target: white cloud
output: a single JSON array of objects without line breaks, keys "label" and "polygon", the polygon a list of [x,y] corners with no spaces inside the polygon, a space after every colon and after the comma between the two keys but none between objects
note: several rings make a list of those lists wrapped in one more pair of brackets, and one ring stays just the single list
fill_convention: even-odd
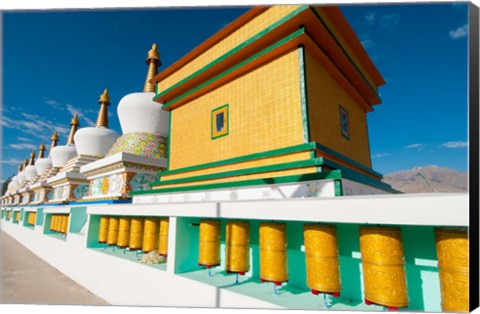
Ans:
[{"label": "white cloud", "polygon": [[375,13],[370,13],[364,16],[364,17],[367,24],[371,26],[372,25],[375,23],[376,18]]},{"label": "white cloud", "polygon": [[416,143],[414,144],[412,144],[405,146],[405,148],[410,149],[415,149],[422,150],[425,146],[424,144]]},{"label": "white cloud", "polygon": [[38,138],[44,140],[49,139],[55,130],[59,133],[60,136],[67,136],[69,132],[70,128],[59,124],[58,123],[36,115],[27,113],[20,113],[23,119],[19,118],[13,119],[4,115],[0,121],[0,125],[6,128],[19,130],[25,135],[30,135],[35,138]]},{"label": "white cloud", "polygon": [[38,148],[35,145],[27,143],[20,143],[18,144],[11,144],[7,147],[17,150],[23,150],[27,149],[31,150],[35,150]]},{"label": "white cloud", "polygon": [[83,119],[87,124],[87,126],[95,126],[96,124],[95,122],[85,115],[90,114],[91,114],[95,112],[94,110],[76,108],[70,104],[68,104],[67,103],[66,108],[72,115],[78,114],[79,119]]},{"label": "white cloud", "polygon": [[18,165],[23,164],[23,160],[18,159],[14,158],[10,158],[6,159],[0,159],[0,163],[3,164],[11,165],[16,166],[20,166]]},{"label": "white cloud", "polygon": [[369,39],[364,39],[366,40],[361,41],[361,43],[365,49],[371,48],[372,47],[376,45],[377,44],[373,41]]},{"label": "white cloud", "polygon": [[52,99],[49,99],[45,97],[43,97],[44,103],[52,107],[53,108],[60,110],[64,110],[63,106],[58,102]]},{"label": "white cloud", "polygon": [[468,142],[466,141],[453,141],[451,142],[447,142],[440,145],[441,147],[450,148],[463,148],[468,147]]},{"label": "white cloud", "polygon": [[400,17],[396,14],[395,14],[389,13],[391,14],[382,15],[379,20],[379,24],[380,28],[387,29],[389,29],[399,24],[400,20]]},{"label": "white cloud", "polygon": [[468,34],[468,24],[466,24],[462,26],[457,28],[457,29],[450,31],[449,34],[452,39],[458,39],[466,37]]},{"label": "white cloud", "polygon": [[390,156],[390,154],[388,153],[378,153],[380,154],[375,154],[370,157],[374,158],[378,158]]},{"label": "white cloud", "polygon": [[25,142],[31,142],[31,139],[23,137],[17,137],[17,140]]}]

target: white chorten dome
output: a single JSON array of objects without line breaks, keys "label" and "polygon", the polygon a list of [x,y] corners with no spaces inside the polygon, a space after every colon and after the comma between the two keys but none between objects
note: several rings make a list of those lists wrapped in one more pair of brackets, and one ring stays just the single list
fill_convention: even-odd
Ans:
[{"label": "white chorten dome", "polygon": [[132,133],[161,133],[167,135],[169,127],[169,114],[162,109],[162,104],[155,102],[151,99],[156,95],[152,92],[141,92],[125,95],[120,101],[117,110],[123,134]]},{"label": "white chorten dome", "polygon": [[29,165],[26,167],[25,172],[25,180],[27,181],[33,179],[37,174],[37,172],[35,166],[35,152],[32,152],[30,156],[30,158]]},{"label": "white chorten dome", "polygon": [[12,179],[10,183],[9,182],[8,190],[13,191],[17,189],[18,185],[18,179],[16,174]]},{"label": "white chorten dome", "polygon": [[47,169],[52,167],[52,162],[50,158],[40,158],[36,161],[35,165],[36,171],[38,175],[40,175]]},{"label": "white chorten dome", "polygon": [[75,134],[79,125],[78,118],[78,114],[75,114],[70,123],[71,127],[69,137],[65,146],[56,146],[50,151],[50,155],[52,162],[53,167],[61,167],[65,165],[69,160],[77,156],[77,151],[75,146],[74,137]]},{"label": "white chorten dome", "polygon": [[17,175],[18,183],[18,188],[23,185],[26,179],[25,172],[25,170],[23,170]]},{"label": "white chorten dome", "polygon": [[99,102],[101,105],[97,120],[96,127],[88,127],[78,130],[75,134],[74,139],[78,154],[83,155],[100,157],[104,157],[120,135],[118,133],[112,130],[108,129],[108,116],[107,107],[110,103],[107,88],[104,92],[100,97]]},{"label": "white chorten dome", "polygon": [[64,146],[57,146],[50,152],[50,156],[52,161],[52,166],[55,167],[61,167],[65,165],[69,160],[77,156],[77,151],[75,145],[71,144],[68,144]]}]

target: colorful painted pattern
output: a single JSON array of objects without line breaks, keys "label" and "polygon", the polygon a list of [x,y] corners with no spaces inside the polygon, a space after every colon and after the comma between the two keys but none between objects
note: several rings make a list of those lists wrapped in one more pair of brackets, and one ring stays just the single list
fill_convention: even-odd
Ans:
[{"label": "colorful painted pattern", "polygon": [[88,195],[88,192],[89,186],[85,184],[80,184],[82,185],[78,185],[74,190],[74,195],[75,199],[79,199],[83,198],[83,197]]},{"label": "colorful painted pattern", "polygon": [[97,178],[92,181],[91,196],[98,196],[118,194],[122,192],[121,191],[124,182],[121,174],[112,174],[112,175],[104,177]]},{"label": "colorful painted pattern", "polygon": [[143,174],[139,173],[134,176],[134,178],[130,181],[130,185],[132,189],[132,191],[149,190],[150,188],[150,183],[156,181],[156,175],[150,174]]},{"label": "colorful painted pattern", "polygon": [[130,153],[136,155],[154,158],[167,158],[168,152],[167,153],[168,145],[168,137],[164,136],[159,133],[129,133],[121,136],[117,140],[108,153],[107,156],[110,156],[120,152]]}]

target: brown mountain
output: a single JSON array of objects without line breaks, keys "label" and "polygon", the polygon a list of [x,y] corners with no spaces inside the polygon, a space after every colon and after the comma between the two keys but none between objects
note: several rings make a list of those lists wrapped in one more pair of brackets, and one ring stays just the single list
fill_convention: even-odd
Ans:
[{"label": "brown mountain", "polygon": [[468,192],[468,176],[467,172],[461,172],[447,168],[443,168],[436,166],[428,166],[424,167],[416,167],[410,170],[395,172],[384,176],[383,181],[389,184],[394,188],[405,193],[432,193],[455,192]]}]

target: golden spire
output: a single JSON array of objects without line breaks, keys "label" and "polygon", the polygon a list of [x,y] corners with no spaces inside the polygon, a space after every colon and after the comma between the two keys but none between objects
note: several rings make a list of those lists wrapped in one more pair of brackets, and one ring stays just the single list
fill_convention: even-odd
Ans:
[{"label": "golden spire", "polygon": [[26,169],[26,167],[28,164],[28,159],[25,159],[23,163],[23,169]]},{"label": "golden spire", "polygon": [[156,43],[154,43],[151,49],[148,53],[148,58],[147,56],[146,62],[148,66],[148,70],[146,79],[144,87],[144,92],[155,92],[155,83],[151,83],[151,81],[156,74],[158,73],[158,69],[157,69],[161,64],[160,58],[159,60],[160,55],[157,49],[158,47]]},{"label": "golden spire", "polygon": [[18,169],[18,173],[20,173],[23,169],[23,163],[19,165]]},{"label": "golden spire", "polygon": [[32,153],[30,155],[29,165],[33,166],[35,163],[35,153],[33,150]]},{"label": "golden spire", "polygon": [[51,144],[49,154],[50,157],[51,152],[53,149],[57,144],[59,138],[58,135],[57,131],[54,131],[54,132],[51,138]]},{"label": "golden spire", "polygon": [[96,125],[98,127],[103,127],[108,128],[108,111],[107,106],[111,105],[110,104],[110,101],[108,91],[106,88],[98,101],[98,102],[101,106],[99,111],[97,120]]},{"label": "golden spire", "polygon": [[75,144],[74,140],[74,136],[76,132],[79,125],[78,116],[78,114],[75,114],[70,123],[71,127],[70,133],[68,138],[67,145],[72,144],[72,145]]},{"label": "golden spire", "polygon": [[38,158],[44,158],[44,153],[46,149],[46,148],[43,142],[42,143],[39,147],[39,154]]}]

